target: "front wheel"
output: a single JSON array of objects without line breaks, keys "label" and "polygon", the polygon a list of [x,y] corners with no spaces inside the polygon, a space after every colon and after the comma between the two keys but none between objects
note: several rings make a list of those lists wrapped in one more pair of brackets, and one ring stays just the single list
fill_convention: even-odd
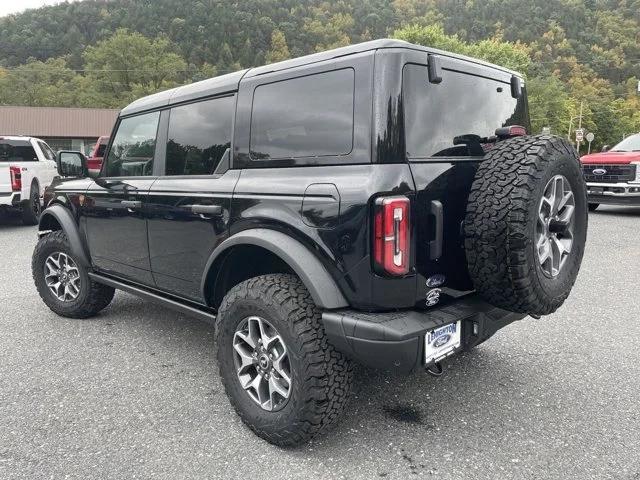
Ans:
[{"label": "front wheel", "polygon": [[87,318],[95,315],[109,304],[113,298],[115,290],[111,287],[95,282],[89,277],[87,268],[83,267],[76,259],[64,231],[55,231],[43,237],[38,241],[32,257],[32,273],[37,290],[44,303],[54,312],[61,316],[73,318]]},{"label": "front wheel", "polygon": [[320,311],[313,302],[308,291],[296,276],[285,274],[272,274],[252,278],[232,288],[225,297],[219,310],[216,333],[217,354],[221,378],[231,403],[245,424],[259,436],[278,446],[293,446],[306,442],[338,419],[348,399],[353,373],[351,362],[329,344],[320,319]]}]

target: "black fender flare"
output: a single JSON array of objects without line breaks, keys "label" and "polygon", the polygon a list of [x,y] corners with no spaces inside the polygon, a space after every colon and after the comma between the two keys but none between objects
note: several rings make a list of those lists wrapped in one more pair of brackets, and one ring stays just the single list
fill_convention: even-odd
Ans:
[{"label": "black fender flare", "polygon": [[39,236],[46,234],[48,229],[44,227],[45,223],[50,219],[47,217],[53,217],[67,236],[70,246],[78,262],[83,266],[89,268],[91,264],[80,235],[79,229],[72,213],[66,208],[59,204],[55,204],[46,208],[42,213],[39,222]]},{"label": "black fender flare", "polygon": [[201,293],[206,299],[206,281],[210,270],[216,260],[227,250],[238,245],[255,245],[270,251],[288,264],[308,289],[316,305],[321,308],[330,309],[347,307],[348,303],[334,280],[318,258],[301,242],[281,232],[264,228],[256,228],[242,231],[230,237],[221,243],[212,253],[207,262],[201,284]]}]

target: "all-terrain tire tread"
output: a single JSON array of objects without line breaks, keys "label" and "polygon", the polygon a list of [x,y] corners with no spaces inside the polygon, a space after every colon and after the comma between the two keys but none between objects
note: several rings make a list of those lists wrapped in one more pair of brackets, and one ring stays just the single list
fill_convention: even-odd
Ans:
[{"label": "all-terrain tire tread", "polygon": [[[224,298],[219,309],[218,322],[222,322],[226,312],[233,303],[249,298],[255,300],[259,300],[276,309],[281,313],[300,340],[304,377],[294,379],[304,383],[303,391],[307,394],[302,400],[303,415],[301,420],[293,422],[285,429],[263,429],[254,423],[236,401],[225,383],[225,388],[232,405],[245,424],[257,434],[271,443],[281,446],[295,446],[307,441],[336,423],[349,399],[353,375],[353,363],[330,344],[321,321],[321,313],[314,303],[307,289],[296,276],[289,274],[269,274],[252,278],[233,287]],[[224,372],[220,368],[220,375],[224,380]],[[219,357],[222,349],[218,348]]]},{"label": "all-terrain tire tread", "polygon": [[564,138],[548,135],[518,137],[497,143],[480,164],[471,188],[464,225],[466,257],[470,275],[477,291],[487,300],[495,306],[519,313],[544,315],[554,312],[566,299],[574,282],[580,266],[584,245],[577,245],[575,254],[580,259],[572,264],[570,273],[571,285],[551,296],[536,285],[532,269],[536,267],[527,259],[527,249],[531,249],[534,237],[531,231],[530,204],[549,164],[559,157],[570,158],[580,170],[579,158],[573,148]]}]

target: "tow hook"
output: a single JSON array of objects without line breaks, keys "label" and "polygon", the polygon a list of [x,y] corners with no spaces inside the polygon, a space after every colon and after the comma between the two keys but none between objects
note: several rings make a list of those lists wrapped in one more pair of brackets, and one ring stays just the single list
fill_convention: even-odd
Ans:
[{"label": "tow hook", "polygon": [[426,372],[431,375],[435,377],[440,377],[442,376],[444,372],[443,366],[440,362],[436,362],[426,367]]}]

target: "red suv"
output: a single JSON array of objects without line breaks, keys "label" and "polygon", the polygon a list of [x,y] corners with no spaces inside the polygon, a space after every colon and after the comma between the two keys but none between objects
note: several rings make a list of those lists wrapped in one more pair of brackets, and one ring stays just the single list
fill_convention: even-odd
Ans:
[{"label": "red suv", "polygon": [[90,154],[89,158],[87,160],[87,166],[89,170],[100,171],[102,163],[105,149],[109,140],[109,136],[102,136],[98,138],[98,139]]}]

